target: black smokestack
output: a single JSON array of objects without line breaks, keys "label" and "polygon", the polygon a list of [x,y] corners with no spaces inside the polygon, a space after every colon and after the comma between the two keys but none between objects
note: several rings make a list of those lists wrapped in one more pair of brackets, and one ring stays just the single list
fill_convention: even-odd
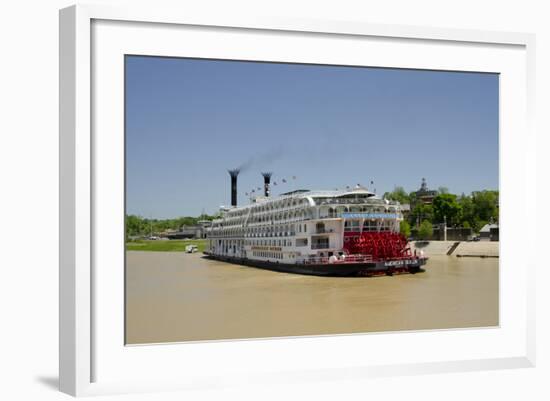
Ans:
[{"label": "black smokestack", "polygon": [[267,198],[270,194],[270,179],[272,175],[272,172],[263,172],[261,173],[264,178],[264,194]]},{"label": "black smokestack", "polygon": [[231,170],[228,170],[229,173],[231,177],[231,205],[234,207],[238,206],[237,205],[237,177],[240,171],[239,169],[235,169]]}]

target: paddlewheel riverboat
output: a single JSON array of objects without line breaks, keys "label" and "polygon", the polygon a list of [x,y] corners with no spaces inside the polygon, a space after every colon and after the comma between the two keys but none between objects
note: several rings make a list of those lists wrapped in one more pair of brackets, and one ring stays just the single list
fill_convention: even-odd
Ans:
[{"label": "paddlewheel riverboat", "polygon": [[358,185],[352,189],[329,191],[296,190],[274,197],[270,196],[270,173],[264,173],[264,195],[252,198],[250,204],[237,207],[237,170],[231,170],[232,206],[222,208],[220,218],[214,220],[206,232],[207,240],[206,256],[219,260],[278,271],[304,274],[334,276],[366,276],[421,272],[427,258],[422,255],[411,252],[407,239],[398,231],[403,217],[399,203],[382,199],[366,188]]}]

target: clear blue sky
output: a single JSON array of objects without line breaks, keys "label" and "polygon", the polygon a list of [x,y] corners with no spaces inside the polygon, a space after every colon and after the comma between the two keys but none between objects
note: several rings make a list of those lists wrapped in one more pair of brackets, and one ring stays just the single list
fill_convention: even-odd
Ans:
[{"label": "clear blue sky", "polygon": [[126,60],[126,134],[127,212],[147,217],[166,218],[216,212],[221,204],[230,205],[230,183],[227,169],[245,165],[239,177],[239,204],[248,203],[245,193],[263,184],[260,171],[273,171],[273,181],[288,180],[288,184],[273,186],[274,194],[297,188],[320,189],[342,188],[360,183],[381,194],[401,185],[408,191],[416,190],[424,176],[430,188],[445,186],[453,193],[469,193],[476,190],[498,188],[498,74],[488,74],[323,66],[129,56]]}]

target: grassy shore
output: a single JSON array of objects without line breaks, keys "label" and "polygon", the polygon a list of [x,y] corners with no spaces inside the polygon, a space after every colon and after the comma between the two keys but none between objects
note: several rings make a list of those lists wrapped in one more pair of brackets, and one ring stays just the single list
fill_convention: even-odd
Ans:
[{"label": "grassy shore", "polygon": [[128,242],[126,244],[126,250],[133,251],[173,252],[184,251],[187,245],[197,245],[199,253],[200,252],[204,251],[206,244],[206,240],[202,239],[191,240],[139,240]]}]

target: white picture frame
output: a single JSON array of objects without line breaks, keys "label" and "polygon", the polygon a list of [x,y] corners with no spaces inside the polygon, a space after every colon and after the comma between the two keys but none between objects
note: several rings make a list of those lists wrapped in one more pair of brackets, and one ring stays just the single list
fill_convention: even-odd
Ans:
[{"label": "white picture frame", "polygon": [[[534,262],[532,252],[524,252],[521,260],[517,249],[503,247],[515,241],[528,251],[532,245],[505,229],[526,221],[534,225],[537,208],[527,207],[526,195],[520,191],[512,198],[512,180],[518,188],[535,188],[535,134],[532,128],[534,73],[534,36],[529,34],[379,25],[360,22],[297,20],[282,18],[258,18],[251,20],[215,15],[188,15],[182,10],[167,11],[153,8],[113,8],[106,6],[78,5],[60,11],[60,390],[74,396],[123,392],[214,387],[250,382],[268,382],[428,373],[535,366],[534,313]],[[465,348],[458,347],[455,354],[442,355],[442,359],[421,359],[411,353],[402,359],[377,357],[363,363],[364,357],[361,353],[339,361],[337,350],[344,346],[364,346],[365,336],[349,336],[211,343],[185,345],[187,358],[197,362],[202,354],[211,357],[218,354],[250,362],[253,354],[278,355],[284,346],[295,354],[315,355],[321,347],[327,350],[323,361],[312,359],[312,363],[294,363],[290,369],[288,359],[271,360],[273,369],[250,371],[243,365],[233,373],[234,366],[223,366],[210,376],[198,367],[188,370],[185,380],[169,374],[169,369],[174,369],[173,356],[182,350],[181,345],[133,347],[128,353],[114,328],[112,332],[109,323],[120,319],[120,307],[108,317],[93,295],[101,285],[101,291],[114,294],[121,279],[116,277],[105,286],[110,277],[95,270],[110,252],[98,253],[97,237],[103,208],[97,205],[99,184],[94,178],[101,168],[97,156],[121,160],[120,153],[105,151],[117,148],[95,143],[92,126],[99,124],[92,97],[97,89],[92,86],[93,71],[103,66],[93,58],[104,49],[116,58],[122,49],[116,45],[139,35],[139,29],[156,26],[139,44],[149,53],[164,55],[171,51],[169,43],[156,51],[160,39],[180,28],[191,27],[219,37],[242,32],[241,36],[259,34],[276,44],[278,34],[311,38],[321,36],[327,40],[385,40],[389,47],[393,42],[406,41],[406,46],[435,45],[443,54],[446,46],[454,46],[453,53],[478,49],[480,56],[490,49],[503,53],[502,60],[495,56],[491,69],[480,64],[479,71],[498,72],[515,78],[505,82],[506,88],[517,88],[519,99],[509,99],[509,91],[502,91],[506,101],[501,101],[501,163],[502,207],[501,260],[506,263],[503,274],[506,281],[507,266],[520,264],[517,280],[518,293],[501,292],[501,313],[515,312],[516,321],[501,315],[502,324],[498,329],[462,330],[377,334],[381,340],[390,335],[413,339],[421,344],[440,341],[442,346],[455,337],[468,346],[485,340],[496,347],[461,354]],[[153,378],[151,372],[120,368],[140,365],[140,360],[145,365],[164,360],[166,371]],[[437,63],[426,57],[426,63],[411,68],[460,69],[458,64]],[[396,66],[408,53],[390,54],[396,61],[381,61],[381,66]],[[102,379],[101,364],[109,363],[114,369]],[[94,25],[106,27],[96,35],[104,36],[93,42]],[[113,110],[120,110],[120,93],[113,97]],[[520,163],[514,166],[509,163],[512,150]],[[120,351],[111,352],[110,341],[120,345]],[[112,47],[108,50],[104,35],[111,35]],[[517,290],[501,280],[504,289]],[[125,371],[126,375],[115,375],[114,370]],[[137,25],[116,26],[117,22]],[[521,213],[512,212],[521,207]],[[120,352],[120,358],[111,356]]]}]

